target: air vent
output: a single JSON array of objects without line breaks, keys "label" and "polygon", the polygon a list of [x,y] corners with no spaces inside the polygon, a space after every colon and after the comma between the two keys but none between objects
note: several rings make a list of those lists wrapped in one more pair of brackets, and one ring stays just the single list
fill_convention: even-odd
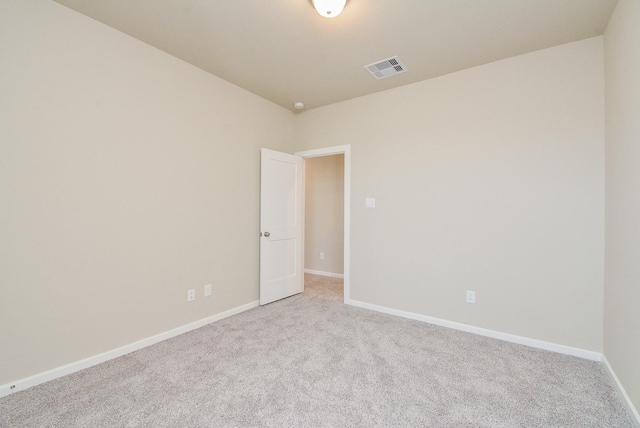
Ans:
[{"label": "air vent", "polygon": [[365,68],[372,76],[378,80],[396,75],[407,71],[407,69],[402,63],[397,56],[396,56],[365,66]]}]

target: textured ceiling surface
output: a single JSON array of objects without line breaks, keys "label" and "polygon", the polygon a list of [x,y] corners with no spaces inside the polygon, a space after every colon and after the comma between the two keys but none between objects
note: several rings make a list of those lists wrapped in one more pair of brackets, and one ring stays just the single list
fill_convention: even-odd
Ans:
[{"label": "textured ceiling surface", "polygon": [[[293,102],[301,101],[310,109],[431,78],[505,58],[603,34],[617,0],[348,0],[343,14],[331,19],[323,18],[315,12],[310,0],[55,0],[60,3],[273,102],[294,111]],[[375,80],[363,66],[397,55],[409,71],[387,79]]]}]

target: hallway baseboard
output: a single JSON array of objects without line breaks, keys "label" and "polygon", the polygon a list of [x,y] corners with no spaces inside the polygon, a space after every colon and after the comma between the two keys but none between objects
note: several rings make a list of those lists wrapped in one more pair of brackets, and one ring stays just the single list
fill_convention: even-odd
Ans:
[{"label": "hallway baseboard", "polygon": [[339,278],[344,278],[344,274],[333,273],[329,272],[319,271],[307,269],[304,269],[304,273],[312,274],[321,276]]}]

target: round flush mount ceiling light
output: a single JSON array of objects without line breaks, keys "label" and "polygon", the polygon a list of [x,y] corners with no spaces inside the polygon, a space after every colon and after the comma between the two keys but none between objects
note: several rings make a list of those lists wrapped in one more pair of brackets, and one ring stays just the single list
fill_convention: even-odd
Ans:
[{"label": "round flush mount ceiling light", "polygon": [[304,107],[304,103],[299,101],[294,103],[294,108],[300,110],[298,109],[303,109]]},{"label": "round flush mount ceiling light", "polygon": [[346,0],[311,0],[317,12],[322,16],[328,18],[332,18],[339,15],[342,11],[346,3]]}]

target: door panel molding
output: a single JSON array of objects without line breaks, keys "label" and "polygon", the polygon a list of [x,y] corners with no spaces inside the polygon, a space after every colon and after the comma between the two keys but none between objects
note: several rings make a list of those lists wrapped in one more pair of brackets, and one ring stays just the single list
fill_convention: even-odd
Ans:
[{"label": "door panel molding", "polygon": [[285,298],[303,291],[304,287],[302,242],[303,238],[303,211],[304,161],[302,157],[262,148],[261,153],[260,242],[260,306]]}]

